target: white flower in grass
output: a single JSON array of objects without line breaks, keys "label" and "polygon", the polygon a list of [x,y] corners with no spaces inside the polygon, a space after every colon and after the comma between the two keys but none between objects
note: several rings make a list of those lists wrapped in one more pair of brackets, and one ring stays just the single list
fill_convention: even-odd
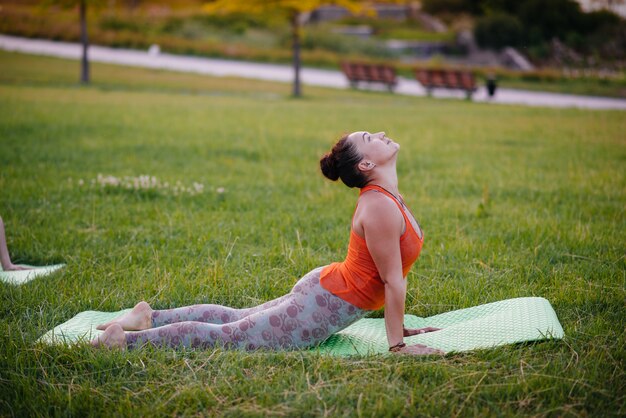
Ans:
[{"label": "white flower in grass", "polygon": [[151,187],[151,181],[150,176],[146,175],[142,175],[144,176],[141,176],[141,184],[143,189],[150,189]]},{"label": "white flower in grass", "polygon": [[83,179],[79,179],[78,181],[78,185],[81,186],[84,184],[84,180]]},{"label": "white flower in grass", "polygon": [[120,180],[113,176],[105,176],[99,175],[97,180],[100,185],[104,187],[107,186],[116,186],[119,181]]},{"label": "white flower in grass", "polygon": [[193,190],[198,194],[202,193],[204,190],[204,185],[200,183],[194,182],[193,185]]},{"label": "white flower in grass", "polygon": [[[205,187],[202,183],[194,182],[188,187],[179,180],[173,185],[168,182],[161,182],[157,177],[146,174],[143,174],[136,177],[126,176],[122,178],[118,178],[110,175],[103,175],[99,173],[96,179],[91,180],[91,184],[98,184],[102,187],[117,187],[131,191],[160,191],[177,196],[185,194],[194,196],[204,192]],[[222,193],[226,190],[222,187],[217,189],[217,193]],[[80,185],[86,183],[81,179],[79,182]]]},{"label": "white flower in grass", "polygon": [[223,187],[218,187],[216,190],[217,193],[220,194],[224,193],[225,192],[225,188]]}]

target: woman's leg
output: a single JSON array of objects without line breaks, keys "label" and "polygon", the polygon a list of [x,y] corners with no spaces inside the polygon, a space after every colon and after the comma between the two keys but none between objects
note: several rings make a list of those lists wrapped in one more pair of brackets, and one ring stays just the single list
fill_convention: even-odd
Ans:
[{"label": "woman's leg", "polygon": [[288,294],[255,307],[241,309],[212,304],[201,304],[178,308],[163,310],[156,310],[152,312],[152,327],[159,327],[165,325],[181,322],[191,321],[218,324],[222,324],[236,321],[252,314],[269,308],[278,305],[292,296]]},{"label": "woman's leg", "polygon": [[[151,328],[154,328],[175,323],[191,321],[218,324],[222,324],[234,322],[250,315],[278,305],[293,297],[293,292],[298,289],[300,284],[307,277],[306,275],[295,284],[293,289],[288,294],[254,307],[248,308],[233,308],[225,306],[213,304],[200,304],[177,308],[162,310],[151,310]],[[324,267],[320,267],[312,272],[321,271]],[[139,330],[137,329],[127,329],[130,330]]]},{"label": "woman's leg", "polygon": [[251,314],[277,305],[291,297],[291,293],[255,307],[240,309],[211,304],[201,304],[164,310],[153,310],[147,302],[143,301],[139,303],[129,312],[106,323],[100,324],[96,328],[103,331],[113,324],[119,324],[123,330],[132,331],[144,330],[174,323],[190,321],[221,324],[235,321]]},{"label": "woman's leg", "polygon": [[280,303],[252,313],[236,321],[224,324],[214,324],[196,321],[181,322],[137,332],[125,333],[127,347],[136,347],[148,343],[160,346],[180,347],[179,346],[207,348],[222,345],[250,350],[261,348],[301,348],[315,345],[359,319],[365,316],[368,312],[346,302],[330,293],[321,287],[319,281],[320,269],[316,269],[308,274],[299,281],[290,293],[291,297],[283,299]]}]

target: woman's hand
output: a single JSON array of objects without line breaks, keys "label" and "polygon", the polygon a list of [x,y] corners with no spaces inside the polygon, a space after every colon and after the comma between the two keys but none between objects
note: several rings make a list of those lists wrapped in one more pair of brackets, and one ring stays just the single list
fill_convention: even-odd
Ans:
[{"label": "woman's hand", "polygon": [[441,329],[441,328],[428,327],[424,327],[426,328],[412,329],[403,328],[403,335],[404,337],[408,337],[421,334],[437,331]]},{"label": "woman's hand", "polygon": [[408,345],[401,348],[392,352],[395,354],[418,355],[445,355],[445,352],[420,344],[415,344],[413,345]]}]

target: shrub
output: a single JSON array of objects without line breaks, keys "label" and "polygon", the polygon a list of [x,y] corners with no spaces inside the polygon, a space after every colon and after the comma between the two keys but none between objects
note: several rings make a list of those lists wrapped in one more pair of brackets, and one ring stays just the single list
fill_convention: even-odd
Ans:
[{"label": "shrub", "polygon": [[573,0],[527,0],[520,3],[517,16],[523,24],[525,28],[536,28],[541,32],[542,36],[541,41],[548,41],[555,37],[561,39],[565,39],[569,31],[583,32],[584,20],[585,15],[580,8],[580,4]]},{"label": "shrub", "polygon": [[479,2],[470,0],[422,0],[422,9],[428,13],[436,14],[449,13],[460,13],[464,12],[477,14],[480,10]]},{"label": "shrub", "polygon": [[584,19],[585,29],[589,32],[596,31],[604,27],[614,27],[624,23],[624,21],[616,14],[607,10],[599,10],[597,11],[593,11],[584,15]]},{"label": "shrub", "polygon": [[515,16],[502,13],[480,18],[477,22],[474,31],[475,36],[477,41],[480,46],[499,50],[507,46],[516,46],[520,45],[523,39],[523,27],[521,23]]},{"label": "shrub", "polygon": [[142,32],[146,30],[146,25],[141,24],[138,20],[123,19],[113,15],[108,16],[106,15],[99,20],[99,25],[100,29],[104,30],[119,31]]},{"label": "shrub", "polygon": [[599,56],[606,59],[621,60],[626,59],[626,25],[622,24],[621,25],[609,26],[603,26],[587,38],[588,45],[595,47]]},{"label": "shrub", "polygon": [[[331,33],[325,30],[306,30],[301,40],[301,47],[305,50],[316,50],[318,49],[330,51],[342,54],[361,54],[376,57],[390,57],[395,56],[393,52],[383,46],[380,42],[369,39],[364,39]],[[288,34],[282,39],[282,44],[286,46],[290,44],[292,35]]]}]

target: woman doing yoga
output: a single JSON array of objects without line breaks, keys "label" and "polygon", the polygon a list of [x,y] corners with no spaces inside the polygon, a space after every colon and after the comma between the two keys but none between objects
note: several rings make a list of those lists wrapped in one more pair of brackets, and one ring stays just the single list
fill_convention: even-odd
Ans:
[{"label": "woman doing yoga", "polygon": [[423,232],[399,194],[396,167],[399,145],[387,137],[384,132],[374,133],[359,131],[342,137],[320,161],[321,170],[326,177],[334,181],[340,178],[348,187],[358,187],[360,192],[353,218],[347,256],[344,261],[317,268],[307,274],[297,282],[289,294],[255,307],[242,309],[206,304],[163,310],[154,310],[145,302],[141,302],[125,315],[97,327],[105,332],[91,343],[96,346],[130,348],[149,344],[174,347],[207,347],[222,346],[250,350],[261,349],[294,349],[314,346],[375,310],[385,307],[385,325],[390,351],[409,354],[432,354],[440,351],[418,344],[409,346],[403,344],[403,337],[437,330],[436,328],[404,329],[403,322],[407,286],[406,277],[412,265],[419,256],[423,241]]}]

